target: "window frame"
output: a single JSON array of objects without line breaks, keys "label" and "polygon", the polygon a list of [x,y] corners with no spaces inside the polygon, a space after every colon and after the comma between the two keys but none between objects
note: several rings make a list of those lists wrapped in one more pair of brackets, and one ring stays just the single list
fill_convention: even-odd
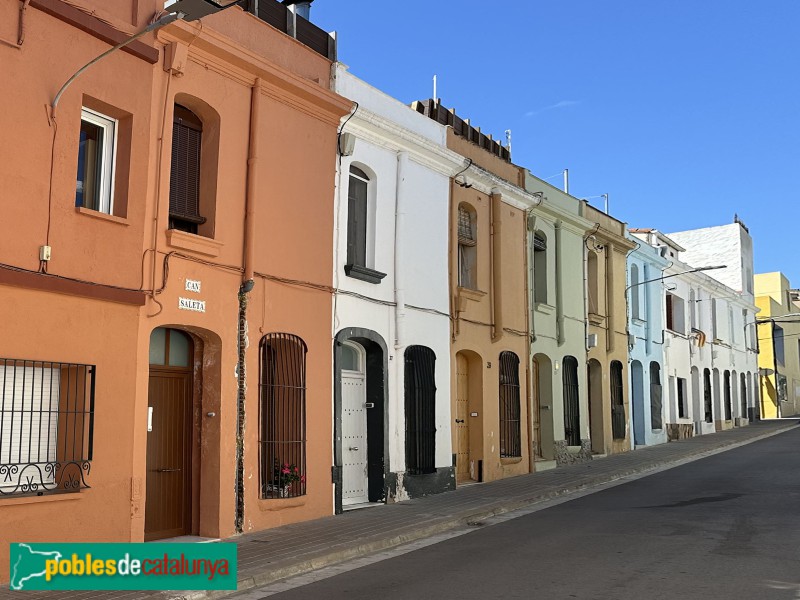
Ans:
[{"label": "window frame", "polygon": [[549,305],[548,280],[548,260],[547,235],[542,230],[536,230],[533,234],[532,242],[533,258],[533,281],[534,285],[533,294],[534,303]]},{"label": "window frame", "polygon": [[413,475],[436,473],[436,354],[430,347],[418,345],[413,345],[406,348],[404,355],[404,393],[406,438],[405,443],[406,473]]},{"label": "window frame", "polygon": [[499,451],[501,458],[514,459],[522,458],[521,413],[521,385],[519,373],[520,359],[514,352],[504,351],[499,354],[500,369],[498,378],[499,392],[498,401],[500,438]]},{"label": "window frame", "polygon": [[[92,199],[97,208],[87,207],[85,192],[79,203],[77,196],[77,179],[76,183],[76,206],[110,215],[113,215],[116,168],[117,144],[119,125],[119,120],[82,105],[81,112],[81,123],[86,122],[101,129],[103,133],[102,147],[99,154],[101,165],[99,183],[97,187],[96,197]],[[78,152],[80,156],[80,133],[79,136],[79,147]]]},{"label": "window frame", "polygon": [[[457,263],[458,287],[470,290],[479,290],[478,279],[478,240],[477,211],[469,204],[462,202],[457,206],[456,226],[457,248]],[[461,226],[462,212],[469,217],[469,237],[461,235]]]}]

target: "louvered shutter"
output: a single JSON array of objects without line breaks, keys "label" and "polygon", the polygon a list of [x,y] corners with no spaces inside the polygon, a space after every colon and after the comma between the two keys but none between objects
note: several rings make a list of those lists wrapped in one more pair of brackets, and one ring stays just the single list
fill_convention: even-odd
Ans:
[{"label": "louvered shutter", "polygon": [[189,111],[176,105],[173,127],[173,139],[171,161],[170,194],[170,216],[173,220],[182,221],[194,224],[202,224],[207,220],[200,215],[199,206],[200,174],[200,158],[202,138],[202,128],[198,119]]}]

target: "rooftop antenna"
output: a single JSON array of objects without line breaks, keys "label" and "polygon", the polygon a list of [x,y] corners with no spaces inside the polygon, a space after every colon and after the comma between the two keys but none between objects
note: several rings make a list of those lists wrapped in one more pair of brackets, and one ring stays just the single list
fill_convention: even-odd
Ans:
[{"label": "rooftop antenna", "polygon": [[505,131],[507,147],[510,155],[511,152],[512,142],[512,133],[511,129],[510,129],[505,130]]},{"label": "rooftop antenna", "polygon": [[563,182],[564,192],[568,194],[569,192],[569,171],[568,169],[564,169],[563,174]]},{"label": "rooftop antenna", "polygon": [[437,75],[433,75],[433,99],[435,103],[438,103],[437,88]]}]

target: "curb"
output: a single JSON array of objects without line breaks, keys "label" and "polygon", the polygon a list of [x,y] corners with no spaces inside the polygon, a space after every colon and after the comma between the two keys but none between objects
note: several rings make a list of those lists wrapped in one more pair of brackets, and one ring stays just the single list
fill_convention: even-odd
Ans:
[{"label": "curb", "polygon": [[327,554],[298,562],[294,564],[267,570],[257,575],[238,580],[236,590],[200,591],[171,596],[177,600],[212,600],[252,589],[349,560],[361,557],[435,535],[465,525],[473,521],[486,519],[514,511],[569,494],[593,488],[635,475],[676,467],[787,432],[799,426],[797,421],[790,425],[742,440],[725,443],[673,460],[656,460],[571,484],[567,483],[555,491],[537,492],[524,498],[496,503],[467,511],[446,520],[397,535],[359,544],[351,547],[333,551]]}]

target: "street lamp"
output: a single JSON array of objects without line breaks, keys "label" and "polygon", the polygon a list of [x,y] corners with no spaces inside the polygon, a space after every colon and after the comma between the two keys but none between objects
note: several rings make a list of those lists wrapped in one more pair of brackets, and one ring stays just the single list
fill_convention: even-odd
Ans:
[{"label": "street lamp", "polygon": [[193,21],[217,12],[236,4],[239,0],[179,0],[165,7],[165,11],[169,13],[158,19],[127,39],[104,52],[76,71],[61,87],[52,101],[50,114],[51,118],[55,119],[57,105],[61,97],[72,82],[91,66],[110,54],[128,45],[137,39],[149,33],[178,20]]}]

